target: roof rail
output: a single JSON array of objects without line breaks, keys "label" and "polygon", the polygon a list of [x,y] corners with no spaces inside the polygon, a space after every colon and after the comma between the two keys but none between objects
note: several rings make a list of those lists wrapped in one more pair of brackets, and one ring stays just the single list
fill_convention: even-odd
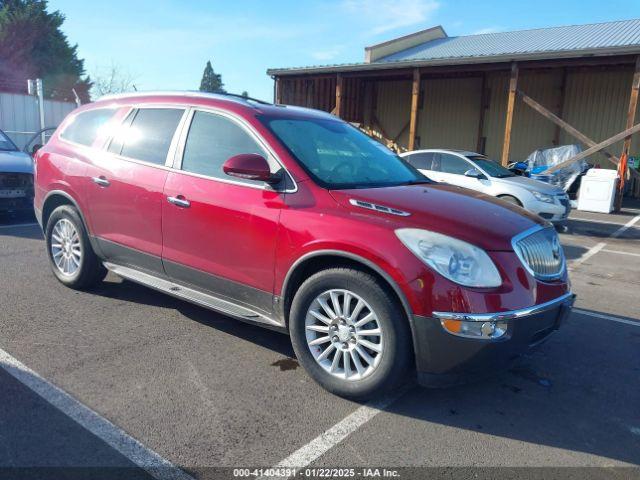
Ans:
[{"label": "roof rail", "polygon": [[250,102],[266,105],[271,105],[271,103],[258,99],[250,97],[246,97],[238,94],[223,92],[225,93],[214,93],[198,91],[140,91],[124,93],[110,94],[104,95],[98,98],[97,101],[114,100],[118,99],[131,98],[150,96],[185,96],[197,98],[206,98],[227,99],[244,100],[245,103]]}]

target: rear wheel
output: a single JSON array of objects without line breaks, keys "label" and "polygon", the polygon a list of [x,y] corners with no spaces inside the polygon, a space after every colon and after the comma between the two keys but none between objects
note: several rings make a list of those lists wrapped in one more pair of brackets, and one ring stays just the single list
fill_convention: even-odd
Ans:
[{"label": "rear wheel", "polygon": [[316,273],[303,283],[297,292],[292,303],[290,318],[290,332],[294,349],[299,360],[314,380],[333,393],[350,398],[366,398],[387,390],[401,381],[408,370],[411,353],[410,333],[402,309],[396,302],[386,286],[367,273],[347,268],[335,268]]},{"label": "rear wheel", "polygon": [[103,280],[107,272],[101,262],[92,249],[86,230],[78,212],[74,207],[66,205],[57,208],[52,212],[48,220],[45,233],[47,246],[47,250],[53,272],[60,282],[71,288],[78,289],[88,288]]}]

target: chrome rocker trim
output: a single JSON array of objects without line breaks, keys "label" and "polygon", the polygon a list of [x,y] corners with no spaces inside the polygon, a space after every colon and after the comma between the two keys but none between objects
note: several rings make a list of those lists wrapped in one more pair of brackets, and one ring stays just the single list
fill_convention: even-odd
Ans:
[{"label": "chrome rocker trim", "polygon": [[540,304],[517,310],[501,312],[478,314],[450,312],[433,312],[433,317],[442,320],[451,320],[475,322],[495,322],[511,320],[529,316],[547,311],[557,307],[563,304],[568,304],[567,306],[572,307],[575,299],[575,294],[569,292],[556,299]]}]

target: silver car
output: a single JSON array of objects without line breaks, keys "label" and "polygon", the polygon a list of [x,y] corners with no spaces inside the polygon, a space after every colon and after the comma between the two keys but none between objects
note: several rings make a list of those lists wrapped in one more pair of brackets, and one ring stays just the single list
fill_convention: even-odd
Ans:
[{"label": "silver car", "polygon": [[500,198],[505,201],[515,204],[551,222],[559,224],[565,221],[570,211],[570,203],[567,194],[559,187],[526,177],[516,175],[496,162],[483,155],[473,152],[457,150],[428,149],[402,153],[402,157],[432,180],[471,189]]},{"label": "silver car", "polygon": [[0,130],[0,213],[10,213],[28,211],[32,211],[33,207],[34,188],[33,183],[33,162],[31,157],[27,154],[19,150],[17,147],[5,133]]}]

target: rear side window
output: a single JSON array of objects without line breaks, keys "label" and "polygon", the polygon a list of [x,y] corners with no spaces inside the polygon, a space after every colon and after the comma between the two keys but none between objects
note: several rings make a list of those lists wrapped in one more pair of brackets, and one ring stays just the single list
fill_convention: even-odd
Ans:
[{"label": "rear side window", "polygon": [[158,108],[139,109],[130,123],[126,122],[113,140],[109,150],[115,153],[119,153],[126,157],[159,165],[164,165],[174,134],[184,112],[184,109]]},{"label": "rear side window", "polygon": [[431,170],[434,153],[415,153],[417,154],[407,155],[406,159],[414,168],[418,169],[422,169]]},{"label": "rear side window", "polygon": [[96,109],[80,113],[74,117],[73,121],[65,127],[64,131],[61,132],[60,137],[68,141],[87,146],[91,146],[95,140],[101,127],[102,127],[110,120],[116,109]]},{"label": "rear side window", "polygon": [[[256,153],[268,158],[265,152],[249,134],[235,122],[221,115],[196,111],[190,127],[185,145],[182,166],[182,170],[203,175],[219,178],[230,179],[223,171],[223,165],[230,157],[240,154]],[[241,182],[260,184],[263,182],[245,180]]]}]

